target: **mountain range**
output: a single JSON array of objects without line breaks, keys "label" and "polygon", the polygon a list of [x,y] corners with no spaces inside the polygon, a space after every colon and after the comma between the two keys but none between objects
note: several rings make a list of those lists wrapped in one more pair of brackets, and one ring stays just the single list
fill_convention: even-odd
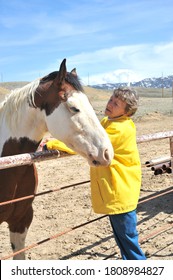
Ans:
[{"label": "mountain range", "polygon": [[[137,82],[132,82],[131,81],[130,86],[135,87],[155,88],[172,88],[173,86],[173,75],[170,75],[166,77],[151,78],[147,78]],[[127,86],[127,83],[104,83],[106,84],[102,84],[92,85],[92,87],[99,89],[103,89],[110,90],[123,86]]]}]

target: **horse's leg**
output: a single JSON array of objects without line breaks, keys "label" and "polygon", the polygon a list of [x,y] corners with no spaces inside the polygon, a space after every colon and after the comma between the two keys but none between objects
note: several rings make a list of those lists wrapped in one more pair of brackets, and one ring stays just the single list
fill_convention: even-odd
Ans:
[{"label": "horse's leg", "polygon": [[[33,198],[18,202],[15,205],[14,211],[8,220],[10,235],[10,240],[12,248],[14,253],[18,251],[23,249],[25,246],[25,241],[28,230],[33,218],[33,211],[32,204]],[[25,170],[19,169],[18,172],[20,180],[17,182],[16,198],[35,194],[38,182],[37,173],[35,166],[36,165],[31,165],[33,166],[28,166]],[[17,260],[21,259],[25,259],[25,254],[26,253],[22,252],[16,255],[15,255],[13,259]],[[22,173],[23,171],[22,176],[21,175],[21,171]]]},{"label": "horse's leg", "polygon": [[[33,217],[33,212],[32,205],[27,211],[22,219],[15,224],[9,224],[10,238],[11,245],[13,252],[14,253],[21,250],[25,247],[25,240],[27,235],[28,229],[32,221]],[[25,252],[21,252],[13,257],[14,260],[24,260],[25,258]]]},{"label": "horse's leg", "polygon": [[[25,241],[28,229],[25,229],[25,232],[21,234],[21,233],[14,232],[10,231],[10,239],[11,245],[13,252],[14,253],[24,248],[25,246]],[[25,252],[22,252],[18,254],[14,256],[13,255],[13,260],[25,260]]]}]

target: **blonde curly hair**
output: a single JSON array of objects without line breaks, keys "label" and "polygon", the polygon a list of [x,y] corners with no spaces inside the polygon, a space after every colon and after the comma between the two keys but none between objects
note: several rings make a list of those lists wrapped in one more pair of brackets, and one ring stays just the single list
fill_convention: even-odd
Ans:
[{"label": "blonde curly hair", "polygon": [[138,108],[139,103],[139,99],[136,90],[130,87],[119,87],[113,91],[113,95],[115,98],[119,98],[121,100],[126,102],[126,106],[125,110],[128,116],[130,116],[134,115]]}]

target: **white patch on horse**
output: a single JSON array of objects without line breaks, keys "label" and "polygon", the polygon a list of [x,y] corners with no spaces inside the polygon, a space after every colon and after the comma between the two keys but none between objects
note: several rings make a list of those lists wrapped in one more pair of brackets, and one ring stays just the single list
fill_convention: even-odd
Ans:
[{"label": "white patch on horse", "polygon": [[[16,232],[11,232],[10,230],[10,240],[12,248],[14,253],[24,248],[25,246],[25,241],[28,230],[27,231],[27,227],[24,232],[24,233],[21,234]],[[13,257],[14,260],[24,260],[25,258],[25,254],[26,253],[22,252],[18,254]]]},{"label": "white patch on horse", "polygon": [[[103,127],[100,127],[100,123],[87,97],[84,93],[80,92],[72,92],[71,96],[67,100],[66,102],[60,104],[58,108],[52,114],[47,117],[47,123],[48,129],[50,133],[60,140],[66,143],[67,147],[68,146],[87,159],[90,165],[93,165],[93,161],[98,162],[102,165],[108,165],[109,161],[113,155],[113,150],[109,140]],[[104,156],[105,151],[109,151],[109,154]]]}]

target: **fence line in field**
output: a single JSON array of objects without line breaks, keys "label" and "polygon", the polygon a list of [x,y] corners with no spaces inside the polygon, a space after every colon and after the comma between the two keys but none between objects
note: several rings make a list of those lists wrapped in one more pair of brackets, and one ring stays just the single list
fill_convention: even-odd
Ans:
[{"label": "fence line in field", "polygon": [[[32,164],[35,162],[39,162],[44,161],[50,159],[63,157],[69,154],[62,152],[54,150],[55,151],[49,151],[30,153],[18,155],[4,157],[0,158],[0,169],[12,168],[12,167],[25,165]],[[103,216],[90,221],[84,222],[84,223],[65,230],[65,231],[59,233],[33,244],[32,244],[25,248],[19,251],[9,255],[1,259],[8,259],[22,252],[30,249],[40,245],[51,240],[59,237],[72,231],[96,221],[103,218],[108,215]],[[170,142],[170,148],[171,166],[173,166],[173,131],[169,131],[165,132],[161,132],[153,134],[143,135],[137,138],[137,143],[142,143],[157,140],[169,138]],[[90,181],[85,181],[79,183],[70,185],[53,190],[46,191],[41,193],[13,200],[14,201],[8,201],[0,203],[0,206],[13,202],[16,202],[36,196],[64,189],[73,186],[84,184]],[[164,192],[151,198],[144,198],[138,203],[143,203],[156,197],[162,196],[165,192]],[[161,233],[165,229],[169,229],[173,227],[173,222],[160,230]],[[165,193],[169,193],[173,192],[172,188]],[[156,234],[152,232],[150,236]],[[142,239],[144,240],[147,239],[147,236]],[[158,230],[157,233],[158,235]]]},{"label": "fence line in field", "polygon": [[[12,253],[2,258],[1,259],[1,260],[5,260],[15,256],[19,254],[20,253],[24,252],[43,244],[66,234],[80,228],[107,217],[107,215],[102,215],[104,216],[99,217],[75,226],[71,228],[67,228],[63,231],[61,232],[48,237],[48,238],[41,240],[26,247],[14,253]],[[159,234],[172,228],[173,226],[173,222],[171,222],[162,227],[158,230],[156,230],[147,235],[140,238],[139,242],[142,243],[147,240]],[[165,195],[173,192],[173,188],[171,187],[164,191],[160,191],[159,194],[153,195],[151,197],[151,195],[144,197],[140,199],[138,204],[146,203],[146,202]]]}]

